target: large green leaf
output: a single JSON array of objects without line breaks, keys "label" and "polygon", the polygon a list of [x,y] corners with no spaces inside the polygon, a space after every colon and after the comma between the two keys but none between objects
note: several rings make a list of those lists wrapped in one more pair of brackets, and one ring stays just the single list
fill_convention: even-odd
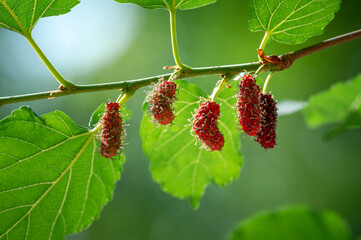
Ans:
[{"label": "large green leaf", "polygon": [[250,13],[249,14],[249,27],[251,31],[264,31],[275,40],[282,43],[293,44],[298,44],[304,42],[312,36],[322,34],[325,27],[334,17],[334,13],[338,11],[341,1],[342,0],[251,0],[249,4]]},{"label": "large green leaf", "polygon": [[361,127],[361,74],[349,81],[335,84],[329,89],[311,97],[307,106],[303,112],[307,122],[310,127],[317,127],[330,124],[341,124],[328,136],[331,137],[335,136],[344,130]]},{"label": "large green leaf", "polygon": [[176,118],[173,126],[167,128],[155,126],[148,116],[144,116],[142,120],[140,132],[143,144],[143,150],[148,157],[151,163],[150,169],[154,179],[161,184],[163,190],[179,198],[191,198],[191,202],[194,207],[197,207],[200,199],[204,192],[207,185],[212,181],[221,186],[226,185],[238,177],[242,164],[242,156],[240,152],[240,146],[241,144],[234,111],[235,100],[232,96],[236,91],[234,83],[230,89],[225,89],[219,96],[216,101],[221,104],[221,111],[222,115],[219,120],[219,127],[225,138],[225,146],[221,152],[218,151],[210,152],[200,148],[200,143],[196,143],[195,137],[191,135],[191,125],[189,121],[192,117],[193,111],[199,107],[200,97],[208,97],[196,85],[184,82],[177,82],[180,88],[179,93],[178,100],[175,105],[175,112]]},{"label": "large green leaf", "polygon": [[236,230],[229,239],[232,240],[258,240],[262,239],[273,240],[282,240],[280,239],[295,240],[350,240],[351,238],[349,231],[342,218],[332,212],[328,212],[316,213],[305,207],[289,207],[273,212],[263,213],[240,222],[240,223]]},{"label": "large green leaf", "polygon": [[58,111],[46,114],[40,117],[36,116],[29,107],[22,107],[0,122],[0,239],[9,240],[14,239],[64,239],[65,235],[80,231],[88,226],[99,216],[101,208],[111,199],[115,184],[119,178],[122,170],[121,166],[125,159],[123,154],[118,160],[107,160],[98,153],[98,142],[95,137],[96,133],[91,132],[87,129],[77,125],[63,113]]},{"label": "large green leaf", "polygon": [[216,2],[218,0],[114,0],[121,3],[132,3],[148,9],[169,8],[178,8],[184,10],[189,9],[196,8]]},{"label": "large green leaf", "polygon": [[36,24],[42,17],[55,16],[67,13],[75,6],[81,1],[79,0],[0,0],[0,27],[1,27],[17,32],[21,34],[30,33]]}]

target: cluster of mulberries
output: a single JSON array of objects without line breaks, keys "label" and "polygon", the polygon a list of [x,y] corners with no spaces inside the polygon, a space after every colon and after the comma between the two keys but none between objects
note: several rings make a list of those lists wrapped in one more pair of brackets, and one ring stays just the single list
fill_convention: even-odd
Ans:
[{"label": "cluster of mulberries", "polygon": [[125,136],[123,128],[122,119],[119,110],[120,107],[118,103],[114,102],[109,102],[106,107],[105,112],[102,118],[101,144],[100,147],[101,155],[106,158],[110,158],[118,155],[119,150],[121,150],[123,146],[123,141]]},{"label": "cluster of mulberries", "polygon": [[153,91],[149,94],[148,101],[150,106],[149,108],[150,112],[153,117],[155,121],[162,125],[167,125],[171,123],[175,119],[174,110],[174,103],[176,99],[177,86],[174,82],[168,81],[160,81],[154,86]]},{"label": "cluster of mulberries", "polygon": [[194,132],[195,132],[199,139],[203,144],[205,146],[211,151],[221,151],[224,145],[224,137],[220,131],[218,127],[217,121],[220,114],[220,106],[216,102],[212,101],[206,101],[201,104],[196,112],[193,123],[192,128]]},{"label": "cluster of mulberries", "polygon": [[247,135],[255,137],[255,141],[261,144],[266,149],[273,148],[276,143],[276,136],[277,114],[276,101],[274,100],[272,95],[260,93],[260,89],[255,80],[251,75],[246,75],[240,80],[239,87],[239,91],[236,96],[238,100],[236,105],[238,113],[238,120],[243,130]]}]

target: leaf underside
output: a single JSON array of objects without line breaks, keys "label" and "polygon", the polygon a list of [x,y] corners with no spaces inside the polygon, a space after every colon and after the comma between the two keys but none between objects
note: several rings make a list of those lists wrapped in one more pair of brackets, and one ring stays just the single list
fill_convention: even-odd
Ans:
[{"label": "leaf underside", "polygon": [[52,16],[56,16],[70,12],[73,7],[80,3],[80,0],[14,0],[0,0],[0,27],[1,27],[17,32],[21,34],[30,33],[40,18]]},{"label": "leaf underside", "polygon": [[315,128],[316,127],[333,124],[338,124],[340,125],[330,132],[329,137],[331,138],[348,129],[361,128],[361,74],[347,82],[337,83],[327,90],[311,97],[307,106],[303,112],[307,122],[308,126]]},{"label": "leaf underside", "polygon": [[259,31],[263,31],[269,34],[275,40],[282,43],[291,44],[299,44],[304,42],[310,37],[322,34],[325,27],[334,17],[334,14],[339,10],[340,6],[341,0],[251,0],[249,4],[249,29],[254,32]]},{"label": "leaf underside", "polygon": [[99,216],[101,208],[112,198],[115,182],[119,179],[122,169],[122,164],[125,159],[123,155],[117,160],[107,160],[98,153],[98,141],[93,133],[86,129],[75,124],[70,118],[60,111],[49,113],[39,117],[34,114],[29,107],[22,107],[0,122],[0,239],[8,240],[15,239],[64,239],[67,234],[78,232],[87,227]]},{"label": "leaf underside", "polygon": [[284,239],[291,240],[311,239],[324,240],[350,240],[351,238],[349,231],[342,218],[333,212],[327,212],[317,213],[312,211],[306,207],[288,207],[283,209],[258,215],[241,222],[235,231],[229,239],[230,240],[261,240],[259,239],[276,240]]},{"label": "leaf underside", "polygon": [[143,149],[151,163],[150,170],[154,179],[161,184],[163,190],[178,198],[190,198],[193,207],[197,207],[207,185],[212,182],[222,186],[228,184],[238,177],[243,162],[240,150],[241,144],[234,111],[235,99],[233,96],[237,90],[233,84],[231,88],[224,90],[217,98],[216,102],[221,104],[221,111],[222,115],[218,121],[219,127],[225,138],[225,146],[221,152],[218,151],[210,152],[202,148],[200,142],[196,143],[196,139],[191,133],[191,125],[190,120],[195,109],[198,109],[200,102],[200,97],[208,97],[196,85],[181,81],[183,82],[177,82],[179,89],[178,100],[175,105],[175,116],[174,125],[166,128],[156,125],[152,121],[149,116],[144,115],[142,120],[140,132],[143,144]]},{"label": "leaf underside", "polygon": [[147,9],[171,8],[178,8],[183,10],[196,8],[201,7],[215,2],[218,0],[163,0],[114,0],[120,3],[132,3],[140,6]]}]

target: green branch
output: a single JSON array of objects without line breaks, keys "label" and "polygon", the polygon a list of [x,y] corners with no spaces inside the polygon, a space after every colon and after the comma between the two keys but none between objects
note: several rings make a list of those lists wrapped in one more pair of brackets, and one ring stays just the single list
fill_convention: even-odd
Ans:
[{"label": "green branch", "polygon": [[345,42],[351,41],[361,37],[361,29],[355,31],[338,36],[321,42],[311,46],[292,52],[285,54],[280,56],[281,60],[288,62],[287,65],[288,67],[291,66],[294,61],[300,58],[325,49],[331,47],[341,44]]},{"label": "green branch", "polygon": [[[0,106],[13,103],[43,99],[52,99],[58,97],[82,93],[93,92],[117,89],[122,89],[126,91],[135,91],[140,88],[147,86],[158,81],[159,78],[169,79],[174,74],[166,74],[162,75],[141,79],[111,83],[107,83],[75,86],[69,92],[68,89],[45,92],[14,96],[0,97]],[[199,76],[203,76],[221,74],[221,75],[236,74],[243,71],[254,72],[261,66],[262,62],[254,62],[252,63],[248,63],[235,65],[221,66],[189,69],[188,71],[182,72],[177,75],[177,79],[184,79]],[[361,29],[356,31],[339,36],[297,51],[285,54],[280,56],[280,59],[286,63],[287,67],[291,66],[294,61],[302,57],[321,50],[330,47],[346,42],[359,38],[361,38]]]},{"label": "green branch", "polygon": [[[157,82],[161,78],[168,80],[173,74],[163,74],[165,75],[160,75],[141,79],[117,82],[112,83],[108,83],[85,85],[80,85],[75,87],[72,91],[62,90],[58,90],[45,92],[14,96],[2,97],[0,99],[0,106],[19,102],[30,101],[42,99],[54,99],[54,98],[82,93],[95,92],[108,90],[121,89],[128,91],[132,90],[135,91],[140,88],[144,87]],[[217,75],[221,74],[224,75],[228,73],[232,74],[236,74],[243,71],[253,71],[257,70],[261,63],[253,62],[255,63],[250,63],[234,65],[220,66],[200,68],[195,68],[181,74],[176,79],[184,79],[199,76]]]}]

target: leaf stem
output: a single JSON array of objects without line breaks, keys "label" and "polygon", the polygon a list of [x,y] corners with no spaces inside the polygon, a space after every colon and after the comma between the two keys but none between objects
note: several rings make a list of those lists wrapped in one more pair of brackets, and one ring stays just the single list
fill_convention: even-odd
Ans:
[{"label": "leaf stem", "polygon": [[30,34],[29,34],[25,36],[25,37],[36,52],[47,67],[48,69],[59,83],[64,87],[69,90],[71,90],[72,87],[75,87],[75,84],[72,83],[64,78],[55,68],[48,59],[34,40]]},{"label": "leaf stem", "polygon": [[[265,47],[271,35],[267,32],[266,32],[263,38],[259,48],[260,49],[264,50]],[[262,61],[262,60],[258,55],[259,60]]]},{"label": "leaf stem", "polygon": [[264,84],[263,89],[263,94],[266,94],[267,88],[267,87],[272,76],[274,72],[272,70],[267,77]]},{"label": "leaf stem", "polygon": [[190,67],[183,64],[180,58],[179,53],[177,40],[176,25],[176,8],[171,8],[169,9],[170,15],[171,34],[171,36],[172,46],[174,59],[177,65],[181,70],[185,70],[190,69]]},{"label": "leaf stem", "polygon": [[261,65],[256,71],[253,76],[255,79],[257,77],[259,73],[261,73],[263,69],[265,69],[266,66],[265,65]]},{"label": "leaf stem", "polygon": [[223,78],[218,86],[214,88],[212,95],[209,97],[213,102],[216,98],[222,91],[226,85],[229,80],[234,77],[235,74],[233,74],[227,73]]},{"label": "leaf stem", "polygon": [[135,92],[135,90],[129,90],[131,91],[126,91],[121,94],[120,95],[117,100],[116,102],[121,105],[123,105],[132,97]]}]

